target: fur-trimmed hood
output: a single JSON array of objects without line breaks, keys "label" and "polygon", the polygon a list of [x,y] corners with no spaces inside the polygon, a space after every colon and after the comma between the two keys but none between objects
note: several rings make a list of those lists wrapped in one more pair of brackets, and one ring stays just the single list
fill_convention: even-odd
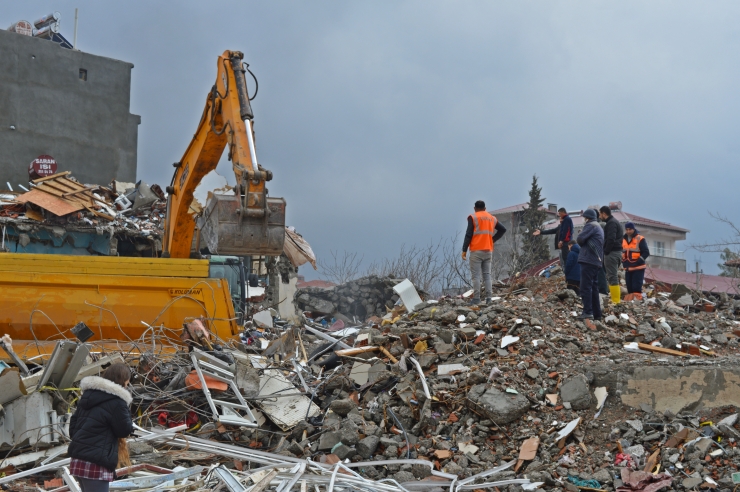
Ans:
[{"label": "fur-trimmed hood", "polygon": [[97,376],[89,376],[82,379],[80,387],[83,393],[87,390],[97,390],[120,398],[125,401],[127,405],[130,405],[132,401],[132,395],[123,387],[107,379]]}]

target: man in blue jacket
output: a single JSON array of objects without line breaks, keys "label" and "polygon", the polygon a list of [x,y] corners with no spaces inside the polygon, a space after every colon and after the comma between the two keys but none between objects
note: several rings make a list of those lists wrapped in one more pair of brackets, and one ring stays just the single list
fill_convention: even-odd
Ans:
[{"label": "man in blue jacket", "polygon": [[586,223],[583,229],[577,237],[577,243],[581,247],[578,260],[581,268],[580,292],[583,304],[583,312],[578,319],[601,319],[602,316],[598,285],[598,273],[603,265],[603,256],[604,234],[603,230],[597,221],[597,212],[592,209],[588,209],[582,213]]},{"label": "man in blue jacket", "polygon": [[554,228],[543,230],[538,229],[533,232],[533,236],[544,235],[555,235],[555,248],[560,250],[560,264],[562,268],[565,268],[566,261],[569,253],[569,249],[568,245],[572,238],[573,234],[573,223],[565,208],[561,207],[558,211],[559,217],[559,224]]}]

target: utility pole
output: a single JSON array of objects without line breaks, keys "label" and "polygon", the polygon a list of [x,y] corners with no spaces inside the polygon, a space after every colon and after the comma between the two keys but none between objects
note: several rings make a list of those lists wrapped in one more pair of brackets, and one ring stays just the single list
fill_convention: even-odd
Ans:
[{"label": "utility pole", "polygon": [[696,283],[696,290],[699,291],[700,289],[700,276],[699,265],[699,261],[696,261],[695,265]]},{"label": "utility pole", "polygon": [[77,42],[78,22],[78,8],[75,8],[75,15],[74,30],[73,45],[73,49],[77,50]]}]

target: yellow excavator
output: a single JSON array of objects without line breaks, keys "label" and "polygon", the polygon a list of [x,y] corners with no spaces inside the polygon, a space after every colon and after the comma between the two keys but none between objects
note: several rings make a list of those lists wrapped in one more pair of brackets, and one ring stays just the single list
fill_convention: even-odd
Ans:
[{"label": "yellow excavator", "polygon": [[176,169],[171,185],[167,187],[168,197],[167,216],[163,241],[163,256],[173,258],[189,258],[197,223],[191,206],[194,191],[205,175],[215,169],[227,145],[228,153],[236,178],[235,195],[214,195],[198,221],[198,228],[212,254],[245,256],[250,255],[278,256],[282,253],[285,234],[285,201],[281,198],[271,198],[267,196],[266,182],[272,180],[272,173],[257,163],[252,122],[253,114],[247,89],[245,65],[242,52],[227,51],[219,57],[216,82],[208,95],[205,108],[196,132],[182,159],[174,164]]},{"label": "yellow excavator", "polygon": [[[239,334],[240,311],[244,312],[247,273],[239,257],[257,255],[277,256],[282,253],[285,234],[285,200],[267,196],[266,184],[273,174],[259,165],[256,156],[252,123],[253,117],[245,76],[247,69],[241,52],[227,51],[218,58],[216,82],[207,96],[205,108],[196,132],[181,160],[176,163],[171,185],[167,187],[168,200],[161,258],[142,258],[10,253],[0,254],[0,291],[4,295],[0,307],[0,335],[7,334],[14,340],[15,351],[24,359],[49,354],[59,339],[75,337],[70,329],[82,321],[94,332],[90,341],[116,350],[127,344],[137,347],[156,333],[173,335],[185,321],[200,317],[207,319],[214,334],[224,340]],[[233,195],[212,195],[203,210],[196,214],[193,199],[194,191],[205,175],[214,170],[226,147],[237,180]],[[209,255],[202,260],[201,252],[206,250]],[[0,358],[8,358],[0,350]]]}]

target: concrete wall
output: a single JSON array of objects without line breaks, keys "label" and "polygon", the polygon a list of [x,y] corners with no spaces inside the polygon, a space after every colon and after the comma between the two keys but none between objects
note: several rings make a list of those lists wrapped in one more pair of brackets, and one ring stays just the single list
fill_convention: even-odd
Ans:
[{"label": "concrete wall", "polygon": [[298,316],[294,302],[294,297],[297,290],[296,284],[297,282],[297,277],[292,274],[288,283],[279,283],[279,295],[280,302],[278,306],[278,311],[280,315],[281,319],[294,322],[298,320]]},{"label": "concrete wall", "polygon": [[662,413],[668,410],[674,413],[685,411],[693,412],[701,409],[716,408],[727,405],[740,406],[740,370],[735,362],[721,364],[717,361],[710,367],[654,366],[652,360],[615,365],[598,364],[584,367],[584,372],[591,372],[594,376],[593,387],[605,386],[610,394],[619,398],[623,404],[639,409],[642,404],[647,404],[656,411]]},{"label": "concrete wall", "polygon": [[[31,161],[43,153],[53,156],[59,164],[59,171],[70,170],[80,182],[106,184],[113,178],[125,181],[134,181],[136,176],[137,152],[137,136],[140,117],[129,113],[131,74],[133,64],[62,48],[53,42],[0,30],[0,186],[5,189],[5,182],[26,184],[28,180],[27,170]],[[80,69],[87,69],[87,81],[80,80]]]}]

